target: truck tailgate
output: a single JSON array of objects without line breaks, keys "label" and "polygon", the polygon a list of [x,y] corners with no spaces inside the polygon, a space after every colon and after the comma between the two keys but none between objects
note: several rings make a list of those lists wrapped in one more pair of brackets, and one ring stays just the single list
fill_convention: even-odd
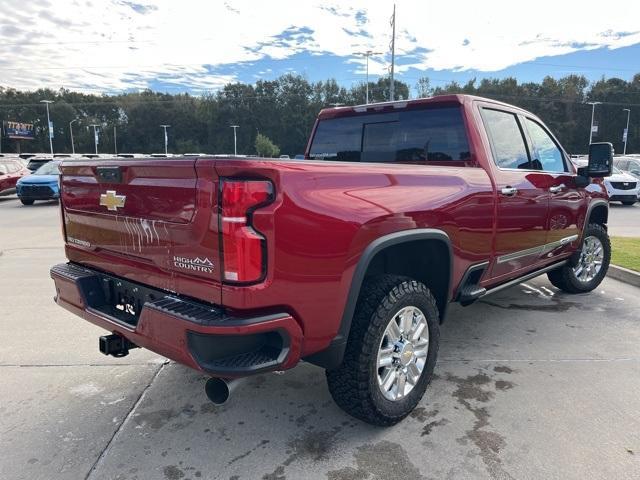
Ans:
[{"label": "truck tailgate", "polygon": [[217,206],[217,177],[212,160],[197,161],[192,158],[149,158],[151,159],[66,161],[61,164],[62,207],[68,259],[132,280],[214,303],[220,302],[219,236]]}]

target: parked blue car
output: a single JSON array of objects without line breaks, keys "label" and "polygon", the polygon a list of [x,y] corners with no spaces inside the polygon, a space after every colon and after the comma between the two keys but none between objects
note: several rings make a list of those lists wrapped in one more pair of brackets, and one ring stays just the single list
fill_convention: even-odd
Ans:
[{"label": "parked blue car", "polygon": [[57,200],[59,197],[59,172],[58,167],[61,161],[51,161],[43,165],[30,175],[21,178],[16,185],[16,192],[23,205],[31,205],[37,200]]}]

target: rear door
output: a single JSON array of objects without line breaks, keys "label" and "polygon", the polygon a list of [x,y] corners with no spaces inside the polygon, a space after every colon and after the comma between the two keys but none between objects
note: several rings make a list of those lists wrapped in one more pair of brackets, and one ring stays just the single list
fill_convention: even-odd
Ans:
[{"label": "rear door", "polygon": [[196,159],[185,158],[169,159],[64,160],[61,167],[62,200],[68,257],[73,261],[104,270],[113,274],[170,291],[176,291],[208,301],[215,302],[220,300],[220,273],[217,204],[217,177],[212,160],[204,160],[196,167]]},{"label": "rear door", "polygon": [[532,168],[531,157],[521,119],[517,112],[492,106],[481,106],[481,114],[490,145],[494,163],[493,170],[497,191],[497,206],[496,233],[494,241],[495,255],[490,275],[493,280],[504,280],[528,270],[534,270],[541,261],[541,256],[546,240],[547,233],[546,222],[549,205],[548,178]]}]

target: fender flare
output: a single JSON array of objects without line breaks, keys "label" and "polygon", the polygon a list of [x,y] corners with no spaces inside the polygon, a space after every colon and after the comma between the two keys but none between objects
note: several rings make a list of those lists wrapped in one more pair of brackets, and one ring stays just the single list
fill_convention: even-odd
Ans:
[{"label": "fender flare", "polygon": [[592,200],[588,206],[585,216],[584,224],[580,233],[579,245],[582,245],[582,241],[584,240],[584,233],[589,224],[589,220],[594,209],[599,206],[604,206],[607,210],[608,215],[609,202],[603,199]]},{"label": "fender flare", "polygon": [[445,301],[440,316],[440,322],[444,320],[448,304],[451,300],[450,296],[453,279],[453,251],[449,237],[444,231],[437,229],[421,228],[396,232],[378,238],[370,243],[363,251],[354,270],[345,306],[337,334],[326,349],[304,358],[309,362],[328,369],[335,368],[342,363],[357,302],[366,273],[371,262],[376,255],[385,249],[403,243],[425,240],[435,240],[441,242],[446,246],[449,256],[449,282]]}]

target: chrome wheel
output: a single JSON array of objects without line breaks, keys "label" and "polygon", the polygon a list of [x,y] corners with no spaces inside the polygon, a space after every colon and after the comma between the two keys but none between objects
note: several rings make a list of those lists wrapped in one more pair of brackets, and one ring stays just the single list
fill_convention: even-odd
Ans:
[{"label": "chrome wheel", "polygon": [[604,248],[602,243],[596,236],[589,236],[585,238],[577,265],[572,269],[576,277],[580,282],[587,283],[591,281],[597,276],[601,269],[604,258]]},{"label": "chrome wheel", "polygon": [[410,393],[418,382],[422,374],[426,363],[429,345],[429,331],[426,317],[421,310],[413,306],[407,306],[397,312],[387,326],[380,342],[377,358],[377,377],[378,385],[385,398],[392,401],[400,400]]}]

